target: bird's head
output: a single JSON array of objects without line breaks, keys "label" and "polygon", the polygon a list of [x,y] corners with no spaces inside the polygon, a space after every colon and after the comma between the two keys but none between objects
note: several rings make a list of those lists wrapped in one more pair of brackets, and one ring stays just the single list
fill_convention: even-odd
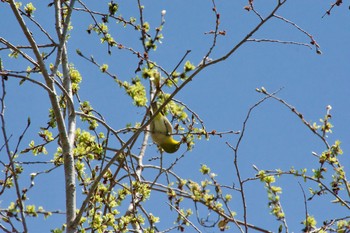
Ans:
[{"label": "bird's head", "polygon": [[160,146],[165,152],[170,153],[174,153],[180,148],[181,142],[174,140],[172,137],[168,137],[167,140],[164,141]]}]

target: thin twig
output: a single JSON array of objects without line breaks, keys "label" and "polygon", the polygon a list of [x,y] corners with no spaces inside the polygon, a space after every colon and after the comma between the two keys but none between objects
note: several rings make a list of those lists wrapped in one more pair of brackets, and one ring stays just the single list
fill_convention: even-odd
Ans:
[{"label": "thin twig", "polygon": [[[230,50],[225,55],[206,64],[203,68],[207,66],[213,65],[217,63],[225,60],[230,57],[233,53],[245,43],[246,43],[248,39],[252,37],[265,23],[273,17],[275,16],[275,14],[282,5],[285,4],[286,0],[279,0],[275,7],[274,8],[269,14],[266,18],[265,18],[257,25],[239,42]],[[197,72],[198,72],[202,69],[198,69]]]},{"label": "thin twig", "polygon": [[302,113],[298,112],[298,110],[293,106],[288,103],[284,100],[278,97],[274,94],[270,94],[267,92],[261,92],[264,94],[278,101],[288,108],[296,115],[300,118],[304,125],[305,125],[316,135],[321,139],[328,149],[330,148],[330,146],[327,141],[325,137],[316,131],[316,130],[310,123],[306,121]]},{"label": "thin twig", "polygon": [[51,42],[53,46],[56,46],[56,44],[54,40],[48,32],[32,17],[27,14],[22,10],[19,7],[19,11],[23,14],[21,15],[24,15],[37,26],[40,30]]},{"label": "thin twig", "polygon": [[276,18],[281,20],[291,25],[304,34],[309,37],[311,41],[310,43],[315,46],[317,54],[321,54],[320,46],[318,44],[314,39],[312,35],[305,30],[303,29],[295,23],[290,20],[287,19],[281,16],[274,14],[273,16]]},{"label": "thin twig", "polygon": [[277,176],[286,175],[290,175],[300,177],[304,179],[309,180],[316,183],[322,188],[329,193],[345,207],[350,210],[350,203],[349,203],[334,192],[325,184],[319,179],[310,176],[304,175],[306,174],[301,174],[289,171],[284,171],[268,170],[264,170],[267,174],[271,174]]},{"label": "thin twig", "polygon": [[271,95],[278,93],[283,88],[280,88],[272,94],[269,95],[260,100],[249,109],[243,124],[242,128],[241,133],[238,139],[235,147],[231,146],[228,142],[227,144],[234,152],[234,163],[236,172],[240,187],[240,192],[242,200],[243,209],[244,211],[243,218],[245,223],[246,231],[248,230],[246,225],[247,221],[247,212],[246,199],[244,193],[244,183],[241,177],[238,164],[238,150],[241,143],[245,134],[246,129],[248,121],[253,110],[266,100],[271,97],[273,96]]},{"label": "thin twig", "polygon": [[270,39],[258,39],[253,38],[246,40],[249,42],[265,42],[278,43],[282,44],[295,45],[304,46],[309,48],[312,49],[312,47],[308,44],[300,42],[290,41],[286,41]]},{"label": "thin twig", "polygon": [[336,0],[331,6],[325,13],[322,17],[323,19],[326,15],[330,15],[330,14],[332,10],[335,6],[340,6],[342,4],[342,0]]},{"label": "thin twig", "polygon": [[4,76],[5,75],[9,77],[17,78],[20,79],[29,81],[41,87],[48,92],[53,93],[51,89],[48,86],[41,82],[36,80],[37,79],[32,79],[26,76],[13,74],[9,73],[6,71],[0,71],[0,75]]},{"label": "thin twig", "polygon": [[255,8],[253,2],[253,0],[251,0],[250,2],[249,0],[250,10],[251,10],[255,13],[258,18],[262,21],[264,20],[262,16]]},{"label": "thin twig", "polygon": [[[76,7],[72,8],[76,11],[86,12],[90,14],[91,15],[96,15],[104,17],[112,18],[118,21],[123,23],[125,25],[130,25],[130,26],[134,28],[132,29],[139,30],[138,26],[134,24],[130,21],[125,20],[124,18],[120,16],[116,16],[108,14],[102,13],[89,9],[85,6],[83,7],[85,8],[80,8]],[[78,2],[81,3],[81,1]]]},{"label": "thin twig", "polygon": [[0,39],[0,43],[4,44],[5,45],[9,48],[22,55],[23,57],[24,58],[31,63],[36,67],[39,67],[39,64],[31,57],[27,54],[25,53],[14,45],[9,42],[3,38],[1,36]]},{"label": "thin twig", "polygon": [[188,222],[197,232],[201,233],[201,232],[189,219],[185,216],[176,208],[171,204],[167,202],[168,205],[173,209],[187,221],[185,222]]},{"label": "thin twig", "polygon": [[[38,48],[51,48],[55,46],[55,44],[38,44]],[[32,49],[31,46],[27,45],[17,45],[19,46],[14,46],[18,49]],[[4,48],[0,48],[0,52],[2,50],[8,50],[13,48],[9,47],[2,47]]]},{"label": "thin twig", "polygon": [[219,34],[218,32],[220,23],[220,15],[217,10],[215,2],[215,0],[212,0],[213,7],[212,9],[215,15],[216,20],[215,21],[215,28],[213,34],[213,39],[212,44],[207,53],[204,57],[202,64],[206,64],[205,63],[209,58],[210,55],[215,47],[217,42],[217,38]]},{"label": "thin twig", "polygon": [[305,213],[305,224],[307,221],[307,217],[309,216],[308,211],[307,201],[304,189],[301,184],[302,183],[298,182],[299,185],[303,194],[304,203]]}]

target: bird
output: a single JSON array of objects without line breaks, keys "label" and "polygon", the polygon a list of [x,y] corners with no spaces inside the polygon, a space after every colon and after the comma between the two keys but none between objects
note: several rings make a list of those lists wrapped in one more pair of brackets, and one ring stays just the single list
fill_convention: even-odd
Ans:
[{"label": "bird", "polygon": [[[165,152],[170,153],[175,153],[180,147],[181,142],[176,140],[172,137],[173,129],[173,128],[170,122],[167,118],[168,117],[164,116],[163,112],[159,112],[155,117],[150,124],[150,129],[151,135],[153,142],[163,149]],[[158,110],[158,107],[156,102],[155,102],[151,104],[151,108],[150,112],[151,116]]]}]

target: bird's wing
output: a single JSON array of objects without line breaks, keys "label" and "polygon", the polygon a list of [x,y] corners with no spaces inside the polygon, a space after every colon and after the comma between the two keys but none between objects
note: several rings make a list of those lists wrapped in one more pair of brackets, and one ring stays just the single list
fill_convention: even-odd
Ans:
[{"label": "bird's wing", "polygon": [[167,131],[167,135],[171,135],[173,133],[173,129],[171,124],[168,119],[164,116],[163,117],[163,121]]}]

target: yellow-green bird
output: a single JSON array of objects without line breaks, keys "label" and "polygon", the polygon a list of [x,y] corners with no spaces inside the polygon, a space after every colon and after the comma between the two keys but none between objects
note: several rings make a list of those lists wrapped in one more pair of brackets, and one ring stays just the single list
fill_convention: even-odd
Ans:
[{"label": "yellow-green bird", "polygon": [[[171,124],[167,118],[166,118],[162,112],[159,112],[155,118],[153,120],[150,125],[151,136],[153,141],[166,152],[169,153],[173,153],[177,151],[179,149],[181,142],[177,141],[172,137],[173,129]],[[155,112],[157,111],[158,107],[157,108],[157,103],[152,103],[151,115]]]}]

